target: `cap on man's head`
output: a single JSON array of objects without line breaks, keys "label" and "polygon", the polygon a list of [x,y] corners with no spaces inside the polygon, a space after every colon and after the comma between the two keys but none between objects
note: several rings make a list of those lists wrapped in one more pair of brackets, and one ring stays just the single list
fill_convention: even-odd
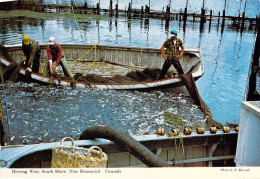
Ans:
[{"label": "cap on man's head", "polygon": [[54,45],[55,41],[55,38],[54,37],[50,37],[49,40],[49,45]]},{"label": "cap on man's head", "polygon": [[23,44],[25,45],[29,45],[30,41],[30,37],[28,35],[24,35],[26,36],[23,36]]},{"label": "cap on man's head", "polygon": [[177,35],[178,32],[175,30],[171,30],[170,32],[171,36],[173,36]]}]

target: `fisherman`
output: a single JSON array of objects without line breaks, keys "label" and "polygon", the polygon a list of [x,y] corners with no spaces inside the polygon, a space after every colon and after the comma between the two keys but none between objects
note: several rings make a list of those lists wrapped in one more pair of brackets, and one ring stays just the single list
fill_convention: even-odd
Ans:
[{"label": "fisherman", "polygon": [[[177,38],[177,31],[175,30],[171,30],[170,32],[171,38],[166,40],[160,49],[164,59],[165,59],[165,61],[163,65],[162,70],[158,78],[159,80],[164,78],[166,73],[169,69],[172,64],[178,72],[178,74],[183,74],[184,72],[179,61],[181,57],[182,57],[184,52],[184,48],[183,44],[181,40]],[[165,55],[164,48],[166,48],[166,53]],[[179,48],[181,48],[181,52],[180,50]]]},{"label": "fisherman", "polygon": [[[47,52],[48,60],[48,65],[49,63],[47,70],[47,75],[53,74],[56,67],[60,64],[63,70],[64,75],[66,76],[70,76],[67,72],[65,68],[63,63],[61,62],[62,58],[62,50],[60,44],[59,44],[56,42],[54,37],[50,37],[49,40],[49,42],[46,48]],[[53,67],[53,62],[54,62],[56,61],[55,65]]]},{"label": "fisherman", "polygon": [[38,73],[40,64],[40,48],[39,43],[32,39],[27,35],[26,34],[23,38],[22,42],[22,46],[24,55],[24,63],[26,71],[31,72],[33,72]]}]

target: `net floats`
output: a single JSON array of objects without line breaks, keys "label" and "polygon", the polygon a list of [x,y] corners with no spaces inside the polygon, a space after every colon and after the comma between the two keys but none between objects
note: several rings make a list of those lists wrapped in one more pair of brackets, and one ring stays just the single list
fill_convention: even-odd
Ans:
[{"label": "net floats", "polygon": [[171,131],[173,132],[174,136],[176,136],[180,134],[180,130],[178,129],[172,129]]},{"label": "net floats", "polygon": [[215,127],[210,127],[210,132],[211,134],[215,134],[217,132],[217,128]]},{"label": "net floats", "polygon": [[192,133],[192,129],[190,128],[184,128],[183,134],[184,133],[186,135],[190,135]]},{"label": "net floats", "polygon": [[204,134],[205,132],[205,128],[202,127],[198,127],[196,131],[197,131],[198,134]]},{"label": "net floats", "polygon": [[230,128],[228,127],[223,127],[224,134],[225,133],[229,133],[230,132]]},{"label": "net floats", "polygon": [[160,135],[164,135],[165,133],[165,129],[160,127],[159,127],[157,131],[157,134]]}]

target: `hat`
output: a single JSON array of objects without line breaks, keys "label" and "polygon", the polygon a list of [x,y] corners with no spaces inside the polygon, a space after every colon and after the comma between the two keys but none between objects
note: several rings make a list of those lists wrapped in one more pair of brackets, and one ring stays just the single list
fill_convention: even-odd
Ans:
[{"label": "hat", "polygon": [[171,30],[170,33],[171,36],[173,36],[177,35],[178,32],[175,30]]},{"label": "hat", "polygon": [[55,41],[55,38],[54,37],[50,37],[49,39],[49,43],[47,44],[51,45],[54,45]]},{"label": "hat", "polygon": [[26,34],[23,38],[23,44],[25,45],[29,45],[30,41],[30,37],[27,35]]}]

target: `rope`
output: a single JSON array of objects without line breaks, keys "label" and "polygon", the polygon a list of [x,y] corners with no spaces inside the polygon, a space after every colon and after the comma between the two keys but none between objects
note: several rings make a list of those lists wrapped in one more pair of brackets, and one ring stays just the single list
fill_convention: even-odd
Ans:
[{"label": "rope", "polygon": [[87,72],[83,75],[86,76],[89,71],[93,66],[96,62],[96,58],[97,60],[96,55],[96,48],[97,44],[96,42],[94,46],[95,50],[95,57],[94,61],[88,69]]},{"label": "rope", "polygon": [[73,6],[71,6],[74,19],[76,23],[78,29],[80,33],[82,39],[83,41],[83,38],[78,24],[77,21],[74,11]]},{"label": "rope", "polygon": [[179,164],[178,151],[178,149],[176,139],[174,135],[175,146],[175,150],[176,148],[175,155],[177,156],[178,166]]},{"label": "rope", "polygon": [[183,155],[182,161],[184,167],[185,166],[184,161],[185,152],[184,151],[183,140],[182,135],[180,135],[180,139],[179,148],[181,143],[182,147]]},{"label": "rope", "polygon": [[81,56],[75,60],[68,64],[69,65],[76,62],[77,61],[87,54],[94,48],[96,48],[97,43],[95,43],[95,45],[89,50]]}]

